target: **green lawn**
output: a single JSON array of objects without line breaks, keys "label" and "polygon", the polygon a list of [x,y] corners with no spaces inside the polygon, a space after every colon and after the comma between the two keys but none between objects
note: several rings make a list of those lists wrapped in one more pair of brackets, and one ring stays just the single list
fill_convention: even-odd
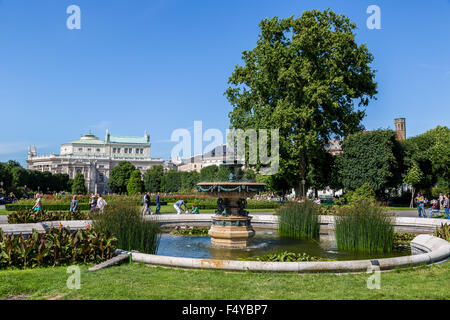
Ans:
[{"label": "green lawn", "polygon": [[0,270],[0,298],[24,295],[31,299],[174,299],[178,300],[205,299],[246,299],[250,300],[261,299],[450,299],[448,287],[450,280],[450,262],[439,265],[381,273],[381,289],[369,290],[366,285],[369,274],[290,274],[229,272],[212,270],[193,270],[156,267],[138,263],[124,264],[93,272],[87,271],[87,266],[81,266],[81,290],[69,290],[66,286],[68,275],[65,267],[44,268],[21,270]]}]

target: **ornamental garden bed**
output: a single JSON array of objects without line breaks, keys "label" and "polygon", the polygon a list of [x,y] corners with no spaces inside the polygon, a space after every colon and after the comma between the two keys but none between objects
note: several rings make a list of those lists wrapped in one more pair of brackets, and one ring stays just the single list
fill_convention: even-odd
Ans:
[{"label": "ornamental garden bed", "polygon": [[117,248],[116,246],[117,240],[114,236],[103,233],[99,233],[91,229],[72,231],[66,228],[52,228],[44,233],[40,233],[34,230],[32,234],[28,236],[20,235],[14,235],[4,234],[0,229],[0,268],[16,267],[20,268],[48,266],[56,266],[80,263],[99,263],[107,260],[113,257]]}]

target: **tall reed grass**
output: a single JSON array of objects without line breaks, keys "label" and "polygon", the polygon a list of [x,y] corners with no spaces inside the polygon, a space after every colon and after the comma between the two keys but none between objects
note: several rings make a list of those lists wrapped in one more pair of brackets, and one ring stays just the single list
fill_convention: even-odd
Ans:
[{"label": "tall reed grass", "polygon": [[344,207],[339,210],[336,219],[336,224],[335,231],[338,250],[369,252],[370,253],[380,252],[387,253],[392,251],[394,238],[394,216],[385,211],[381,206],[369,203],[364,201],[349,207]]},{"label": "tall reed grass", "polygon": [[312,201],[307,200],[301,203],[295,202],[291,202],[282,207],[278,212],[279,214],[279,235],[283,237],[287,237],[295,239],[318,237],[320,226],[318,218],[319,214],[318,208],[314,206]]},{"label": "tall reed grass", "polygon": [[96,230],[114,235],[118,240],[117,247],[121,249],[130,251],[135,250],[144,253],[156,254],[158,248],[161,234],[158,222],[154,221],[146,221],[143,219],[140,207],[126,202],[115,202],[110,204],[105,208],[103,213],[96,213],[93,217],[93,226]]}]

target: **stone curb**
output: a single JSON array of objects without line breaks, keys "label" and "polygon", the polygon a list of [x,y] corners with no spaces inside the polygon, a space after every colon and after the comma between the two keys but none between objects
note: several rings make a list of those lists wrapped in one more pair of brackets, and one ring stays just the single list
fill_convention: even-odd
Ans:
[{"label": "stone curb", "polygon": [[294,272],[301,273],[324,272],[342,273],[361,272],[371,271],[378,266],[380,270],[389,270],[400,267],[412,266],[428,264],[444,260],[450,256],[450,243],[444,240],[428,235],[419,235],[411,242],[411,246],[426,252],[421,254],[409,256],[371,260],[331,261],[307,262],[270,262],[248,261],[226,260],[204,259],[184,258],[138,253],[132,253],[132,260],[136,262],[141,262],[154,265],[173,267],[177,267],[199,269],[214,269],[236,271],[277,272]]}]

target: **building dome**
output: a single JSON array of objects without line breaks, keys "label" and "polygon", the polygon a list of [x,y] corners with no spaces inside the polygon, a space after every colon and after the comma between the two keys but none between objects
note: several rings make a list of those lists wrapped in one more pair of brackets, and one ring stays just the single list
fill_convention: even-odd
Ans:
[{"label": "building dome", "polygon": [[80,140],[84,141],[91,140],[99,140],[98,137],[97,137],[91,133],[90,133],[86,135],[85,135],[80,138]]}]

